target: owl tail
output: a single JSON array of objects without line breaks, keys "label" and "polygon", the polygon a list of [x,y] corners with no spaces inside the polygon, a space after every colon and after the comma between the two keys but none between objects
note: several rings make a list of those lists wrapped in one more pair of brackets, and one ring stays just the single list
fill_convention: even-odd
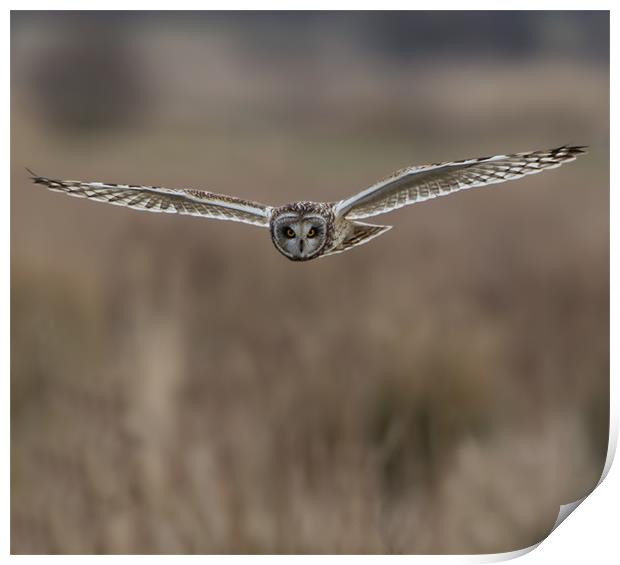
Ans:
[{"label": "owl tail", "polygon": [[360,245],[364,244],[386,232],[392,228],[392,226],[385,226],[369,224],[358,222],[352,222],[352,230],[348,236],[336,247],[331,251],[324,255],[329,255],[343,252]]}]

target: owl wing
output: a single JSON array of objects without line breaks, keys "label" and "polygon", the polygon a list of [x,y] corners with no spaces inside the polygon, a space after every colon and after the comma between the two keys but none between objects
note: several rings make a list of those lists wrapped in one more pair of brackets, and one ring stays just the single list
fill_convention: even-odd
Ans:
[{"label": "owl wing", "polygon": [[336,203],[335,208],[336,214],[351,220],[362,219],[385,213],[412,204],[461,190],[503,182],[557,167],[573,160],[580,154],[586,153],[586,146],[563,146],[555,149],[496,156],[404,168],[356,195]]},{"label": "owl wing", "polygon": [[71,196],[86,198],[115,205],[154,212],[174,213],[241,222],[268,228],[271,211],[271,207],[259,203],[238,198],[194,189],[173,189],[158,187],[112,184],[109,183],[51,179],[37,175],[28,170],[34,183],[44,185],[51,190],[65,193]]}]

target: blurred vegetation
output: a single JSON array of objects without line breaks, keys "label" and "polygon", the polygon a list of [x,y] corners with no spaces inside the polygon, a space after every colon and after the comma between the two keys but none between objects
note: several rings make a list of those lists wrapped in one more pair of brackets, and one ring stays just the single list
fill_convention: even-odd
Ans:
[{"label": "blurred vegetation", "polygon": [[[587,494],[600,478],[607,447],[609,392],[609,118],[608,15],[604,13],[211,13],[12,13],[11,360],[11,536],[13,553],[460,553],[510,551],[544,539],[555,521],[559,506]],[[390,234],[350,253],[302,265],[288,263],[273,249],[267,233],[251,226],[135,212],[62,197],[30,185],[23,166],[49,176],[209,189],[275,204],[297,199],[336,200],[405,165],[556,146],[566,142],[591,144],[591,154],[561,169],[488,190],[470,191],[399,211],[384,219],[397,227]]]}]

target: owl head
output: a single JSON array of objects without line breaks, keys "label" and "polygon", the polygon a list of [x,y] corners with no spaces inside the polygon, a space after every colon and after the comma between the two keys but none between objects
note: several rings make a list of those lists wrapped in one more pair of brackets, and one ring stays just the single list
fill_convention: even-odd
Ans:
[{"label": "owl head", "polygon": [[304,202],[300,202],[275,210],[271,220],[271,233],[273,242],[277,250],[289,259],[295,261],[306,261],[317,257],[323,252],[330,236],[330,230],[329,217],[319,204]]}]

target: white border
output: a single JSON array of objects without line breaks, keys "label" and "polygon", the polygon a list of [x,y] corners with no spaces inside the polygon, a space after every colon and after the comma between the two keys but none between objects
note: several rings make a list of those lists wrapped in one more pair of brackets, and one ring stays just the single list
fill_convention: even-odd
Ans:
[{"label": "white border", "polygon": [[[613,294],[618,280],[618,230],[614,221],[619,219],[617,197],[612,189],[610,206],[611,222],[611,391],[611,419],[610,448],[601,484],[565,522],[559,521],[559,527],[537,546],[512,553],[475,556],[185,556],[181,558],[235,562],[250,560],[268,562],[287,560],[306,561],[313,560],[347,562],[394,560],[421,563],[482,563],[502,561],[519,557],[529,563],[548,563],[556,560],[563,563],[608,562],[618,555],[616,503],[620,492],[620,477],[617,466],[610,466],[617,442],[618,420],[618,400],[616,382],[619,343],[617,329],[618,303]],[[361,1],[329,2],[318,0],[312,3],[281,0],[266,2],[232,0],[226,3],[206,2],[177,2],[171,7],[176,10],[239,9],[304,9],[308,10],[335,9],[394,9],[407,10],[414,9],[541,10],[611,10],[611,2],[539,1],[504,2],[498,6],[497,2],[484,1],[458,2],[436,1],[432,3],[384,1],[379,5]],[[36,10],[57,9],[74,10],[117,9],[150,10],[171,8],[162,2],[121,2],[110,0],[106,2],[88,2],[74,0],[58,3],[43,1],[10,3],[13,10]],[[5,416],[2,421],[4,450],[8,460],[10,444],[10,317],[5,315],[3,328],[5,353]],[[147,560],[169,561],[179,556],[11,556],[14,559],[28,563],[44,561],[106,560],[115,559],[123,563]],[[10,206],[3,207],[4,262],[6,275],[2,279],[5,313],[10,311],[9,275],[10,263]],[[10,554],[10,467],[8,461],[0,467],[5,503],[2,520],[6,556]],[[10,184],[10,116],[9,89],[5,88],[6,129],[5,176]],[[5,20],[5,76],[10,76],[10,15],[7,10]],[[615,15],[611,13],[611,61],[615,60],[616,42],[614,38],[618,30]],[[611,93],[615,94],[616,73],[611,65]],[[611,126],[617,125],[612,96],[611,113]],[[616,175],[613,161],[611,168],[612,185]],[[612,136],[611,155],[615,154]],[[5,187],[7,198],[10,192]]]}]

